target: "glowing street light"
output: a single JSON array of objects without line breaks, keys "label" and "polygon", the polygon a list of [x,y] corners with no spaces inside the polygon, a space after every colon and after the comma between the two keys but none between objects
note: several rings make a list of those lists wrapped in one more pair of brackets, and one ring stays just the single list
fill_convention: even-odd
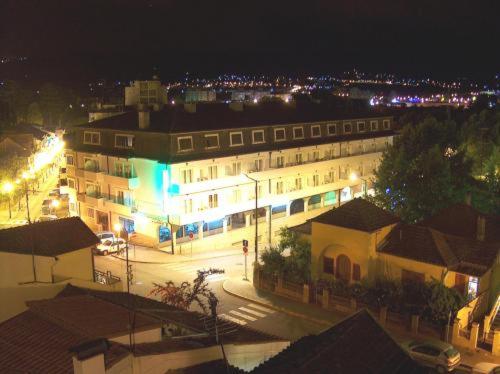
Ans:
[{"label": "glowing street light", "polygon": [[53,208],[57,209],[60,205],[60,201],[58,200],[52,200],[51,204]]}]

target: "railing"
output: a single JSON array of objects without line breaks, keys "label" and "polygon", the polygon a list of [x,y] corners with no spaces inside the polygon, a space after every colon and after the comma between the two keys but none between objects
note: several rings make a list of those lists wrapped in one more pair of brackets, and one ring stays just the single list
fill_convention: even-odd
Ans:
[{"label": "railing", "polygon": [[115,172],[113,173],[109,173],[109,175],[117,177],[124,178],[128,179],[137,178],[137,174],[136,176],[135,173],[132,172],[128,173],[124,173],[126,172],[120,173]]},{"label": "railing", "polygon": [[94,270],[94,273],[95,281],[102,284],[108,285],[112,285],[117,283],[121,281],[119,277],[112,275],[110,271],[104,272],[102,272],[98,270]]},{"label": "railing", "polygon": [[495,301],[489,314],[485,316],[484,321],[484,328],[483,332],[486,339],[491,338],[490,335],[492,331],[491,330],[491,326],[493,323],[498,313],[500,306],[500,295],[497,295],[497,297]]}]

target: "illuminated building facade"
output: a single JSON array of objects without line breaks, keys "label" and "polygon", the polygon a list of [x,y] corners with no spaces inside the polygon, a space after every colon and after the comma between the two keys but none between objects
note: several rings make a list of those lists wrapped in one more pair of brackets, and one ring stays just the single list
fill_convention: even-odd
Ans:
[{"label": "illuminated building facade", "polygon": [[[79,216],[95,230],[106,230],[119,223],[154,246],[172,246],[181,250],[183,243],[210,248],[235,245],[241,238],[253,239],[255,220],[259,222],[259,242],[266,243],[274,239],[281,226],[296,224],[366,192],[370,192],[371,178],[383,151],[393,140],[393,122],[391,117],[369,116],[355,118],[344,116],[315,104],[301,107],[290,104],[265,103],[257,105],[238,104],[172,105],[159,112],[131,112],[76,127],[69,141],[66,154],[71,213]],[[258,217],[255,217],[256,184],[257,188]]]}]

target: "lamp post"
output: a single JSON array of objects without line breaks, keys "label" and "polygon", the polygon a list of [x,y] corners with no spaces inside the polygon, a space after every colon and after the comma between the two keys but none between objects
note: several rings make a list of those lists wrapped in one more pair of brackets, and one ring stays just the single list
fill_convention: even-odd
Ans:
[{"label": "lamp post", "polygon": [[25,195],[26,201],[27,217],[28,223],[31,223],[30,217],[29,204],[29,198],[28,179],[30,178],[30,174],[26,172],[23,172],[22,175],[25,185]]},{"label": "lamp post", "polygon": [[9,218],[10,219],[12,218],[11,199],[11,192],[13,191],[14,187],[14,185],[10,182],[5,182],[2,187],[2,191],[7,195],[8,199]]},{"label": "lamp post", "polygon": [[253,178],[252,178],[246,174],[242,174],[244,175],[255,183],[255,234],[255,263],[258,263],[258,180]]}]

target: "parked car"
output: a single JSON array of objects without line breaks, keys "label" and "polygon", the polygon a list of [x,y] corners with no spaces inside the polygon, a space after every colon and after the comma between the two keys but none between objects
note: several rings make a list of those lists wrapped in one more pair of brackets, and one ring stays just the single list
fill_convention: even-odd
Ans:
[{"label": "parked car", "polygon": [[116,239],[116,237],[114,233],[110,231],[100,231],[102,232],[97,232],[96,235],[101,241],[102,244],[105,240],[111,239],[113,241],[117,240]]},{"label": "parked car", "polygon": [[106,239],[96,246],[96,253],[99,254],[107,256],[110,253],[115,253],[125,249],[126,247],[126,242],[123,238],[119,238],[115,240],[110,239]]},{"label": "parked car", "polygon": [[403,348],[407,351],[414,360],[422,364],[422,365],[432,367],[439,373],[445,373],[453,370],[460,365],[461,359],[460,354],[451,344],[439,341],[429,340],[422,341],[412,340],[402,344]]},{"label": "parked car", "polygon": [[46,215],[42,215],[38,218],[37,222],[44,222],[56,220],[59,218],[55,215],[51,214],[44,214]]},{"label": "parked car", "polygon": [[475,364],[472,370],[472,374],[500,374],[500,365],[498,364],[487,362],[482,362]]}]

